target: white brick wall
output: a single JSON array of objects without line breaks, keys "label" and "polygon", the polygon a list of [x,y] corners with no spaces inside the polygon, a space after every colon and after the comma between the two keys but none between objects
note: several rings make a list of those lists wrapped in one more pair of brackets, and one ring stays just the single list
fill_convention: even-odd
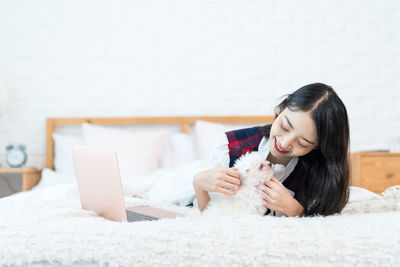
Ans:
[{"label": "white brick wall", "polygon": [[320,81],[332,85],[347,106],[350,118],[352,150],[390,148],[396,140],[400,144],[400,1],[349,0],[327,1],[238,1],[190,1],[184,0],[166,1],[158,0],[148,1],[60,0],[56,1],[0,0],[0,82],[9,92],[8,108],[0,114],[0,161],[4,164],[5,146],[10,143],[25,143],[29,153],[29,165],[43,167],[45,146],[45,118],[51,116],[139,116],[192,115],[271,115],[279,97],[311,82]]}]

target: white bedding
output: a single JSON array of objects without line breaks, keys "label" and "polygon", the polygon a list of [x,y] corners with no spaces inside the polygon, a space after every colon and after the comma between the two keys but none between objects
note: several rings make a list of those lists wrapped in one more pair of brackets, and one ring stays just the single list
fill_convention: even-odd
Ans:
[{"label": "white bedding", "polygon": [[[22,265],[38,263],[71,264],[96,263],[114,266],[150,266],[154,265],[185,266],[254,266],[264,265],[279,266],[283,265],[304,266],[341,266],[368,265],[391,266],[400,265],[400,194],[399,187],[388,189],[382,197],[354,200],[348,204],[342,215],[307,218],[292,218],[263,216],[219,217],[210,218],[200,217],[198,211],[183,206],[151,204],[186,214],[190,217],[147,222],[119,223],[105,220],[88,211],[81,210],[76,185],[70,184],[55,186],[17,194],[0,200],[0,265]],[[137,198],[126,197],[127,206],[139,205],[148,201]]]},{"label": "white bedding", "polygon": [[[154,171],[149,174],[134,178],[130,177],[122,177],[122,187],[125,196],[136,196],[159,202],[175,204],[183,206],[192,203],[195,193],[193,187],[193,176],[197,173],[208,168],[208,159],[201,159],[182,165],[184,166],[173,168],[161,168]],[[72,175],[55,171],[45,168],[42,172],[41,179],[38,185],[33,188],[33,190],[37,190],[57,185],[68,184],[76,184],[76,177]]]}]

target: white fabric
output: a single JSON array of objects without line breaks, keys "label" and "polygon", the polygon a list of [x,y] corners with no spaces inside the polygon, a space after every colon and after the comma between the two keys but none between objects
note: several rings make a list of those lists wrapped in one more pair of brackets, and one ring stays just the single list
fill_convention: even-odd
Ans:
[{"label": "white fabric", "polygon": [[[323,217],[296,218],[261,216],[213,217],[202,217],[193,209],[168,205],[159,206],[175,211],[190,215],[190,217],[147,222],[123,223],[108,221],[96,216],[93,212],[81,210],[76,187],[63,185],[40,190],[20,193],[0,199],[0,265],[28,265],[35,262],[71,265],[84,262],[116,266],[252,266],[398,266],[400,251],[400,191],[396,190],[389,191],[373,206],[379,206],[379,213],[369,213],[361,214],[356,210],[349,210],[343,215]],[[143,200],[132,198],[126,198],[127,205],[132,206],[144,204]],[[369,204],[372,200],[358,202],[360,208]]]},{"label": "white fabric", "polygon": [[161,150],[165,144],[166,132],[162,130],[160,131],[144,131],[132,132],[125,130],[88,124],[84,123],[82,126],[82,133],[85,144],[89,146],[113,148],[117,151],[119,165],[122,178],[136,179],[153,171],[159,167]]},{"label": "white fabric", "polygon": [[46,168],[44,168],[41,173],[41,178],[39,182],[32,190],[36,190],[48,187],[67,184],[76,183],[76,179],[75,175],[71,175],[64,173],[60,172],[56,172],[50,169]]},{"label": "white fabric", "polygon": [[350,187],[350,195],[349,201],[345,207],[342,211],[342,214],[367,213],[382,212],[400,210],[400,185],[396,185],[389,188],[384,191],[381,196],[374,193],[365,189],[361,188],[358,193],[358,198],[352,197],[351,195],[356,187]]},{"label": "white fabric", "polygon": [[[161,167],[168,168],[180,167],[185,164],[191,163],[199,158],[197,151],[196,143],[194,135],[190,134],[173,132],[167,134],[164,145],[161,149],[161,160],[160,158]],[[81,133],[60,133],[56,132],[53,133],[55,158],[54,161],[55,171],[71,175],[75,175],[72,153],[72,146],[77,145],[85,145],[85,142]]]},{"label": "white fabric", "polygon": [[364,200],[377,199],[381,198],[381,196],[364,188],[359,187],[355,186],[350,186],[349,189],[349,202],[359,201]]},{"label": "white fabric", "polygon": [[180,168],[166,169],[161,169],[150,175],[153,177],[155,176],[158,178],[153,178],[154,184],[149,190],[149,191],[142,195],[144,198],[161,203],[170,203],[184,206],[193,202],[195,195],[193,184],[193,178],[195,174],[204,170],[209,169],[209,167],[206,160],[198,160],[188,164],[183,164]]},{"label": "white fabric", "polygon": [[57,172],[63,173],[69,175],[75,175],[75,170],[73,161],[72,150],[72,146],[77,145],[83,145],[84,141],[82,137],[74,134],[65,134],[53,133],[54,143],[54,167]]},{"label": "white fabric", "polygon": [[161,167],[166,168],[177,168],[190,163],[198,159],[197,150],[194,136],[189,134],[183,133],[169,133],[167,137],[166,144],[164,148],[161,153]]}]

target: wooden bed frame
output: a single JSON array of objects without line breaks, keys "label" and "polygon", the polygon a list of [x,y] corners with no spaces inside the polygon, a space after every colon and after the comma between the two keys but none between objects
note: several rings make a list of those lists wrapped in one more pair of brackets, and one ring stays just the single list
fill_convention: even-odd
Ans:
[{"label": "wooden bed frame", "polygon": [[195,116],[193,117],[131,117],[109,118],[48,118],[46,121],[46,168],[54,169],[54,145],[53,134],[57,126],[68,125],[76,125],[84,123],[107,125],[160,125],[164,124],[169,125],[173,124],[180,125],[181,132],[185,133],[189,133],[190,128],[196,121],[201,120],[212,122],[225,123],[232,124],[239,123],[249,124],[272,123],[275,118],[274,116]]}]

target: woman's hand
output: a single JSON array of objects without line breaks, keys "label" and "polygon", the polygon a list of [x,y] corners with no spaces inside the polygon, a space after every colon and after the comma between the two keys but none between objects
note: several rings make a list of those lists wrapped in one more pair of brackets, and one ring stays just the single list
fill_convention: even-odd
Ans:
[{"label": "woman's hand", "polygon": [[293,197],[289,191],[285,188],[281,182],[274,177],[273,176],[271,180],[266,181],[262,187],[261,194],[264,201],[264,206],[274,211],[286,214],[288,216],[300,216],[303,212],[303,208],[299,202]]},{"label": "woman's hand", "polygon": [[204,190],[210,192],[219,192],[228,195],[234,195],[239,188],[240,182],[240,175],[236,168],[232,168],[220,167],[204,171],[197,174],[194,177],[193,183],[196,190],[197,189]]}]

